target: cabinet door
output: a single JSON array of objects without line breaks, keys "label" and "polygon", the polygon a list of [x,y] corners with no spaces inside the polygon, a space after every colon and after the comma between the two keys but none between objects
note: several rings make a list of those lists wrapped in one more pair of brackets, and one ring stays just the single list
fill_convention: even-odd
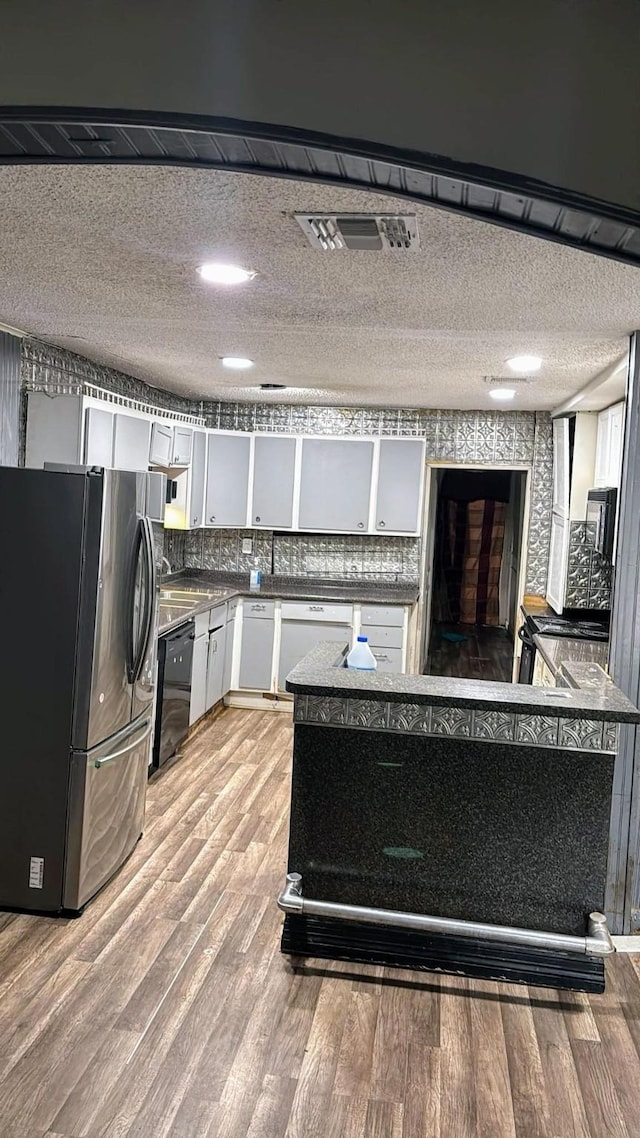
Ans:
[{"label": "cabinet door", "polygon": [[226,626],[223,626],[210,634],[209,641],[208,666],[206,696],[206,709],[208,710],[212,707],[222,698],[223,690],[225,655]]},{"label": "cabinet door", "polygon": [[609,408],[609,444],[606,486],[611,487],[621,487],[621,472],[623,452],[625,403],[621,403]]},{"label": "cabinet door", "polygon": [[113,463],[113,447],[114,417],[112,413],[98,408],[89,408],[85,412],[84,461],[86,465],[111,467]]},{"label": "cabinet door", "polygon": [[570,524],[567,518],[554,514],[552,518],[551,538],[546,599],[549,604],[559,615],[563,611],[566,589]]},{"label": "cabinet door", "polygon": [[190,725],[197,721],[204,713],[206,709],[208,655],[209,647],[209,638],[207,634],[196,638],[193,647],[189,721]]},{"label": "cabinet door", "polygon": [[234,638],[235,626],[235,616],[227,621],[226,628],[224,659],[222,691],[222,695],[226,696],[231,689],[231,681],[233,661]]},{"label": "cabinet door", "polygon": [[420,528],[420,509],[424,471],[424,443],[420,440],[385,439],[380,441],[378,482],[375,515],[375,529],[380,532],[418,533]]},{"label": "cabinet door", "polygon": [[610,443],[611,420],[609,408],[598,415],[598,420],[596,446],[595,475],[594,482],[595,487],[604,487],[608,485],[609,469]]},{"label": "cabinet door", "polygon": [[293,521],[293,514],[296,444],[296,438],[264,435],[257,435],[254,440],[254,461],[251,523],[256,525],[282,529],[291,528]]},{"label": "cabinet door", "polygon": [[172,434],[172,454],[171,459],[173,465],[182,466],[187,466],[191,462],[193,438],[194,431],[190,427],[174,426]]},{"label": "cabinet door", "polygon": [[116,413],[114,417],[115,421],[114,430],[114,449],[113,466],[117,469],[139,471],[148,471],[149,461],[151,426],[150,421],[130,415]]},{"label": "cabinet door", "polygon": [[281,690],[285,690],[285,683],[288,673],[311,651],[323,641],[335,641],[338,648],[346,644],[351,645],[352,631],[350,626],[320,622],[292,621],[283,621],[281,628],[281,640],[278,673],[278,685]]},{"label": "cabinet door", "polygon": [[239,676],[239,687],[267,691],[271,690],[274,631],[274,619],[243,619]]},{"label": "cabinet door", "polygon": [[299,514],[299,527],[303,529],[354,532],[366,532],[368,528],[373,452],[373,441],[357,440],[304,439],[302,444],[302,463]]},{"label": "cabinet door", "polygon": [[167,467],[171,464],[171,460],[173,444],[173,428],[170,424],[158,421],[153,423],[151,429],[151,440],[149,452],[149,462],[152,464]]},{"label": "cabinet door", "polygon": [[191,528],[201,527],[204,523],[205,488],[206,468],[206,435],[204,431],[193,431],[191,463],[188,475],[188,502],[187,507],[188,523]]},{"label": "cabinet door", "polygon": [[206,494],[205,524],[217,526],[244,527],[247,523],[248,486],[250,455],[250,436],[238,433],[229,435],[213,434],[208,435],[208,452]]},{"label": "cabinet door", "polygon": [[553,420],[553,511],[564,518],[569,517],[570,460],[569,439],[569,422],[567,418]]}]

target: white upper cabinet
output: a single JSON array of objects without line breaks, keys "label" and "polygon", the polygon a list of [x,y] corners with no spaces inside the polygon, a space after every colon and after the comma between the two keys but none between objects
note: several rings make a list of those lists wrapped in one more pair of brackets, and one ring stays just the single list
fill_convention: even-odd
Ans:
[{"label": "white upper cabinet", "polygon": [[563,517],[569,517],[570,471],[569,424],[568,418],[553,419],[553,512]]},{"label": "white upper cabinet", "polygon": [[213,526],[234,527],[246,527],[247,517],[251,444],[251,435],[239,432],[211,433],[208,437],[205,524]]},{"label": "white upper cabinet", "polygon": [[151,441],[149,455],[149,464],[167,467],[171,464],[173,445],[173,428],[171,424],[159,421],[152,423],[151,436]]},{"label": "white upper cabinet", "polygon": [[379,460],[374,522],[376,532],[416,534],[420,529],[420,514],[424,476],[425,443],[418,439],[381,439],[379,446]]},{"label": "white upper cabinet", "polygon": [[115,413],[114,433],[113,466],[117,469],[139,471],[147,471],[149,466],[149,459],[151,428],[151,420],[123,413]]},{"label": "white upper cabinet", "polygon": [[368,532],[374,445],[373,440],[316,438],[303,438],[302,451],[298,528],[309,530],[348,532]]},{"label": "white upper cabinet", "polygon": [[562,613],[566,593],[570,521],[554,513],[552,517],[550,548],[546,600],[556,613]]},{"label": "white upper cabinet", "polygon": [[187,523],[189,528],[198,528],[204,526],[207,438],[204,430],[193,430],[191,462],[189,470],[185,476],[187,480]]},{"label": "white upper cabinet", "polygon": [[252,500],[250,524],[259,527],[264,526],[275,529],[290,529],[293,524],[297,441],[294,436],[255,435],[252,489]]},{"label": "white upper cabinet", "polygon": [[594,485],[601,488],[608,487],[620,487],[623,449],[625,403],[621,402],[601,412],[598,416],[595,473]]},{"label": "white upper cabinet", "polygon": [[114,416],[112,412],[94,407],[88,407],[85,412],[84,457],[84,463],[93,466],[112,467],[113,460]]},{"label": "white upper cabinet", "polygon": [[177,425],[173,429],[173,435],[171,457],[172,465],[179,466],[188,466],[191,462],[192,458],[193,436],[193,428]]}]

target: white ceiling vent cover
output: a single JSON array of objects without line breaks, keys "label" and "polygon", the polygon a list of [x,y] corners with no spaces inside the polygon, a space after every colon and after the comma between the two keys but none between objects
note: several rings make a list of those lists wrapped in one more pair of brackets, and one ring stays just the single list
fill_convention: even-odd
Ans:
[{"label": "white ceiling vent cover", "polygon": [[325,251],[342,250],[412,252],[420,248],[416,215],[374,214],[307,214],[295,213],[294,217],[301,227],[310,244],[315,248]]}]

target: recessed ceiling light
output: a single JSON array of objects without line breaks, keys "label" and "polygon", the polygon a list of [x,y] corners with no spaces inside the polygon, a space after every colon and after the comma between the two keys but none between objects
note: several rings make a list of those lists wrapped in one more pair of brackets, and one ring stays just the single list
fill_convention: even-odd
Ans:
[{"label": "recessed ceiling light", "polygon": [[489,392],[491,398],[497,401],[509,401],[514,398],[516,392],[514,389],[506,388],[495,388]]},{"label": "recessed ceiling light", "polygon": [[248,358],[240,357],[222,357],[221,361],[224,367],[237,370],[245,370],[254,366],[254,361]]},{"label": "recessed ceiling light", "polygon": [[261,390],[286,390],[286,384],[271,383],[263,383],[259,385]]},{"label": "recessed ceiling light", "polygon": [[511,370],[518,373],[531,373],[539,371],[542,365],[542,358],[530,355],[523,355],[508,359],[507,363]]},{"label": "recessed ceiling light", "polygon": [[213,262],[204,264],[198,267],[198,272],[203,279],[209,283],[228,285],[238,284],[246,282],[254,278],[257,274],[253,271],[234,265]]}]

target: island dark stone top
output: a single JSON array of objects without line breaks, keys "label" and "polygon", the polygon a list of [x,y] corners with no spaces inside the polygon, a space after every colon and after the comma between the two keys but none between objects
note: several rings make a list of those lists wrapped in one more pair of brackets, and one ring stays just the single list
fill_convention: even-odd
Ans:
[{"label": "island dark stone top", "polygon": [[335,643],[324,642],[302,660],[287,677],[285,688],[296,696],[331,697],[337,701],[372,701],[391,704],[422,705],[520,714],[543,720],[576,720],[617,723],[640,723],[640,712],[614,683],[598,689],[564,689],[426,675],[422,676],[346,669],[345,662],[348,646],[338,652]]}]

